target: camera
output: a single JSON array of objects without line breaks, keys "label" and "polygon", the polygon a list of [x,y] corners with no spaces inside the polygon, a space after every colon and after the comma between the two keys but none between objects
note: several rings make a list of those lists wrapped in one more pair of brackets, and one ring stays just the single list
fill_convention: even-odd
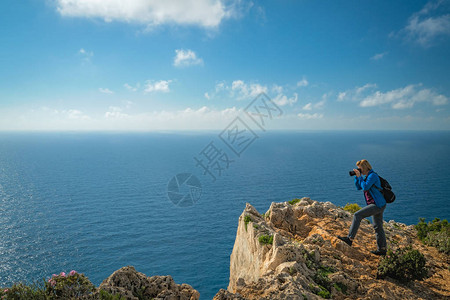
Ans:
[{"label": "camera", "polygon": [[[352,170],[350,171],[349,172],[350,177],[351,176],[355,176],[357,174]],[[356,169],[361,173],[361,169],[360,168]]]}]

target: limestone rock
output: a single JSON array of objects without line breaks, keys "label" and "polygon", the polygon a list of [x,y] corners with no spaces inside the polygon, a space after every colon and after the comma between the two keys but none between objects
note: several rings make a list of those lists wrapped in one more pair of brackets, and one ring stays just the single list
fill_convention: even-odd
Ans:
[{"label": "limestone rock", "polygon": [[227,291],[221,290],[214,299],[322,299],[325,285],[332,299],[450,299],[450,274],[447,256],[430,247],[423,245],[418,239],[414,227],[390,221],[384,223],[389,248],[395,248],[411,245],[425,255],[431,276],[423,281],[415,281],[407,285],[403,285],[391,279],[382,280],[376,278],[377,268],[380,258],[369,251],[376,249],[375,233],[370,222],[362,222],[352,247],[339,240],[337,235],[347,235],[353,215],[329,202],[322,203],[303,197],[298,203],[292,205],[287,202],[271,204],[269,209],[262,217],[254,207],[247,203],[245,208],[239,219],[236,237],[230,260],[230,279]]},{"label": "limestone rock", "polygon": [[101,283],[99,288],[113,294],[119,294],[123,296],[128,300],[138,300],[140,296],[141,299],[174,300],[198,300],[200,296],[198,291],[194,289],[188,284],[176,284],[171,276],[156,276],[148,277],[144,274],[136,271],[134,267],[130,266],[126,266],[116,271]]},{"label": "limestone rock", "polygon": [[220,289],[218,293],[214,296],[213,300],[244,300],[246,299],[239,294],[240,293],[235,294],[223,289]]}]

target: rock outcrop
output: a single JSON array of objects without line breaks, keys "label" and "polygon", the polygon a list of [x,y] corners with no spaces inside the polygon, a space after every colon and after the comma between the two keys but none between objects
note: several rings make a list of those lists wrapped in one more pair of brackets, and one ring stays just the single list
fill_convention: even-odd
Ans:
[{"label": "rock outcrop", "polygon": [[434,248],[423,245],[418,239],[414,226],[409,226],[391,221],[383,223],[389,247],[394,248],[411,245],[425,255],[429,276],[424,280],[402,284],[392,279],[377,279],[377,267],[381,258],[370,253],[376,246],[374,231],[368,220],[363,220],[352,248],[337,238],[338,235],[347,235],[353,215],[329,202],[321,203],[307,198],[303,198],[293,206],[287,202],[279,203],[272,203],[268,211],[262,215],[248,203],[240,217],[234,246],[230,259],[230,279],[228,289],[219,291],[214,299],[321,299],[326,296],[335,299],[450,299],[450,282],[449,259],[447,255],[440,253]]},{"label": "rock outcrop", "polygon": [[98,290],[104,290],[112,294],[120,294],[128,300],[148,299],[163,300],[198,300],[200,296],[199,292],[187,284],[176,284],[171,276],[156,276],[148,277],[144,274],[136,271],[134,267],[130,266],[126,266],[116,271],[101,283]]}]

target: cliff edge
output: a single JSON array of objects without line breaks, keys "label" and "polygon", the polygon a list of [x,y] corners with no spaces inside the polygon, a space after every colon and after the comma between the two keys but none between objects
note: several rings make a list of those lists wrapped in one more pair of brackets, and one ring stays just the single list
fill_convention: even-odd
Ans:
[{"label": "cliff edge", "polygon": [[422,244],[418,239],[414,227],[392,221],[384,223],[388,246],[394,249],[411,245],[415,249],[419,250],[426,258],[428,274],[426,279],[403,284],[393,279],[377,279],[377,267],[381,258],[369,252],[376,249],[374,230],[368,220],[363,220],[352,248],[337,238],[338,235],[347,235],[353,215],[329,202],[322,203],[307,198],[303,198],[292,206],[289,202],[272,203],[268,211],[262,215],[251,205],[247,203],[245,208],[239,219],[236,238],[230,260],[230,279],[228,289],[219,291],[213,299],[321,299],[325,298],[342,299],[450,299],[450,282],[449,257],[433,248]]}]

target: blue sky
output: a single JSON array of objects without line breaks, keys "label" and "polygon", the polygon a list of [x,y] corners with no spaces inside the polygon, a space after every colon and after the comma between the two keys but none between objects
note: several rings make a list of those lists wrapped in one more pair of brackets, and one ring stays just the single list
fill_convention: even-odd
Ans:
[{"label": "blue sky", "polygon": [[293,1],[147,0],[3,0],[0,14],[0,130],[165,130],[222,129],[249,104],[258,93],[265,92],[283,111],[283,115],[270,124],[273,129],[323,130],[336,129],[387,129],[391,130],[416,129],[450,129],[450,1]]}]

